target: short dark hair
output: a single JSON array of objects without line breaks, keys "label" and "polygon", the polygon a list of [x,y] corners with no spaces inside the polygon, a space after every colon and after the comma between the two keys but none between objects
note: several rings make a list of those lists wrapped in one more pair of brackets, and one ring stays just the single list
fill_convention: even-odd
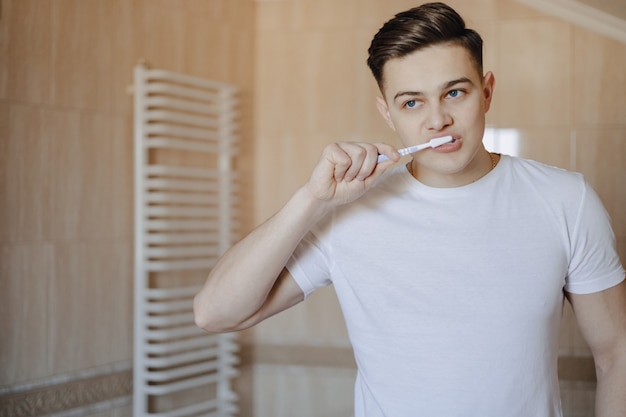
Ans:
[{"label": "short dark hair", "polygon": [[481,77],[483,72],[482,59],[483,40],[476,31],[466,28],[464,20],[454,9],[443,3],[435,3],[428,3],[397,14],[390,20],[386,22],[374,37],[368,50],[369,55],[367,63],[382,92],[384,79],[383,67],[390,59],[403,57],[419,49],[435,45],[449,43],[464,47],[469,53],[478,72]]}]

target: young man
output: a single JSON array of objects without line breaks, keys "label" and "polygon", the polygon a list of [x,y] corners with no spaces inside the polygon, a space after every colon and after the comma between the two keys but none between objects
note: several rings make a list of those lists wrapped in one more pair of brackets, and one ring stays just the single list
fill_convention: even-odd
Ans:
[{"label": "young man", "polygon": [[[598,382],[597,417],[626,416],[626,285],[608,219],[600,201],[580,175],[530,161],[487,152],[482,143],[485,120],[493,95],[494,75],[482,70],[482,41],[477,33],[466,28],[462,18],[446,5],[433,2],[399,14],[384,25],[372,41],[368,63],[380,87],[379,111],[406,147],[449,135],[455,139],[449,144],[415,153],[407,166],[394,166],[400,157],[396,149],[386,144],[336,143],[326,147],[308,182],[300,188],[279,212],[228,251],[211,272],[194,305],[197,324],[211,332],[242,330],[298,303],[317,288],[333,283],[342,307],[358,367],[355,389],[355,413],[356,417],[475,416],[552,417],[561,415],[557,374],[558,335],[564,296],[569,299],[596,360]],[[377,164],[378,154],[387,155],[391,160]]]}]

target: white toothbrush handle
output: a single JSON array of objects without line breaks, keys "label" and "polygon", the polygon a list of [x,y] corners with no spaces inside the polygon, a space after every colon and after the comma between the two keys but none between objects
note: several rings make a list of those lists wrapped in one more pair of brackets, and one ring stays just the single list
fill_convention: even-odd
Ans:
[{"label": "white toothbrush handle", "polygon": [[[431,143],[427,141],[427,143],[422,144],[405,148],[398,150],[399,154],[403,156],[431,147]],[[377,162],[380,163],[388,160],[389,158],[385,155],[379,155],[378,158]]]},{"label": "white toothbrush handle", "polygon": [[[401,149],[398,151],[402,156],[406,155],[428,148],[441,146],[443,144],[448,143],[454,141],[454,138],[451,136],[444,136],[446,137],[435,138],[426,143]],[[378,163],[383,162],[389,159],[386,155],[378,155]]]}]

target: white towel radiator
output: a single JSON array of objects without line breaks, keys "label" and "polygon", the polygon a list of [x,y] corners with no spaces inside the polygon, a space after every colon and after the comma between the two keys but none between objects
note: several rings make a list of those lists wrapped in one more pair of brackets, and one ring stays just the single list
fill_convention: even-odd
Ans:
[{"label": "white towel radiator", "polygon": [[154,416],[170,417],[203,416],[234,416],[237,411],[235,394],[232,389],[232,380],[236,375],[237,345],[232,334],[210,335],[194,326],[191,301],[217,258],[233,243],[236,229],[236,197],[235,174],[232,166],[237,134],[237,90],[231,85],[163,70],[151,69],[140,63],[135,69],[134,80],[135,207],[134,382],[133,417]]}]

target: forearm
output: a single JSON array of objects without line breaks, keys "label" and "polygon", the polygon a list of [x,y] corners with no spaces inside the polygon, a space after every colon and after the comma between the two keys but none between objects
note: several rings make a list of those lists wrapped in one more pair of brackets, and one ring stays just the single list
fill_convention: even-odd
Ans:
[{"label": "forearm", "polygon": [[614,361],[604,368],[598,368],[597,376],[596,409],[596,417],[617,417],[626,416],[626,351],[619,359]]},{"label": "forearm", "polygon": [[312,197],[306,188],[299,189],[281,210],[226,252],[211,271],[204,286],[194,299],[194,312],[197,324],[207,330],[218,331],[234,330],[256,313],[264,305],[276,281],[296,246],[312,226],[324,216],[328,209],[327,205]]}]

